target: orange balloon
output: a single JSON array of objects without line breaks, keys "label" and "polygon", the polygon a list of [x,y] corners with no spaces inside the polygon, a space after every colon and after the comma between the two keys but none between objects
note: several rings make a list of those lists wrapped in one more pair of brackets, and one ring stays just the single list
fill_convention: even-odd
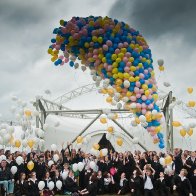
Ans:
[{"label": "orange balloon", "polygon": [[93,143],[93,147],[95,150],[99,150],[100,147],[99,144],[95,143],[94,145]]},{"label": "orange balloon", "polygon": [[25,110],[25,112],[24,112],[27,117],[30,117],[32,113],[30,110]]},{"label": "orange balloon", "polygon": [[180,135],[183,137],[185,137],[186,133],[187,132],[183,129],[180,130]]},{"label": "orange balloon", "polygon": [[100,122],[103,124],[106,124],[107,123],[107,119],[105,118],[100,118]]},{"label": "orange balloon", "polygon": [[116,143],[120,146],[122,146],[123,142],[123,139],[119,137],[119,139],[118,137]]},{"label": "orange balloon", "polygon": [[83,137],[82,136],[78,136],[77,141],[77,143],[82,143],[83,141]]},{"label": "orange balloon", "polygon": [[182,126],[182,124],[181,123],[177,121],[173,121],[172,124],[175,128],[176,127]]},{"label": "orange balloon", "polygon": [[195,107],[196,103],[195,101],[189,101],[188,104],[189,107]]},{"label": "orange balloon", "polygon": [[190,88],[187,88],[188,93],[191,94],[193,92],[193,88],[192,87],[188,87]]},{"label": "orange balloon", "polygon": [[140,121],[138,117],[136,117],[135,120],[136,123],[139,124],[140,124]]},{"label": "orange balloon", "polygon": [[112,96],[111,98],[110,96],[106,98],[106,102],[111,103],[112,101]]},{"label": "orange balloon", "polygon": [[165,67],[164,69],[164,66],[159,66],[159,70],[162,71],[164,71]]},{"label": "orange balloon", "polygon": [[33,147],[35,142],[33,141],[35,140],[29,139],[27,142],[28,145],[31,149]]},{"label": "orange balloon", "polygon": [[172,157],[168,155],[167,157],[166,155],[165,161],[165,165],[168,165],[172,163]]},{"label": "orange balloon", "polygon": [[31,171],[34,167],[34,162],[33,161],[29,161],[27,164],[27,168]]},{"label": "orange balloon", "polygon": [[113,133],[114,129],[112,126],[110,127],[108,127],[107,130],[109,133]]},{"label": "orange balloon", "polygon": [[193,129],[191,127],[187,132],[188,135],[191,136],[192,136],[193,133]]},{"label": "orange balloon", "polygon": [[19,148],[21,145],[21,141],[19,140],[15,140],[15,147]]}]

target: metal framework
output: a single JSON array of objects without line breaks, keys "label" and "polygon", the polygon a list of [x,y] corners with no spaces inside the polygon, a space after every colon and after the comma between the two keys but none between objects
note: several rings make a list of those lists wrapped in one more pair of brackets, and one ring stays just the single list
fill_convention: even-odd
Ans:
[{"label": "metal framework", "polygon": [[[69,92],[59,97],[53,101],[48,100],[42,97],[36,99],[36,102],[33,104],[40,113],[40,115],[36,120],[36,125],[38,128],[41,124],[41,128],[45,122],[47,115],[52,114],[63,116],[65,116],[75,118],[79,118],[92,119],[92,121],[77,135],[81,135],[84,134],[87,129],[99,118],[102,113],[103,115],[103,110],[99,109],[77,110],[72,110],[69,108],[64,106],[65,103],[73,99],[96,90],[97,88],[95,84],[94,83],[92,84],[86,85]],[[161,98],[162,102],[162,109],[164,113],[165,117],[166,125],[166,134],[167,150],[172,152],[173,150],[173,128],[172,124],[173,118],[173,109],[169,107],[170,105],[174,100],[173,95],[172,97],[172,92],[166,93],[162,91],[159,92],[166,94]],[[181,102],[181,104],[177,106],[188,114],[193,117],[196,117],[196,110],[187,107],[185,103]],[[115,109],[117,110],[111,110],[112,113],[119,113],[127,114],[129,115],[123,117],[127,118],[131,115],[130,111],[125,110],[121,110]],[[133,136],[121,125],[116,121],[114,119],[113,122],[119,126],[122,131],[131,138],[133,139]],[[139,143],[138,143],[144,150],[148,150],[147,149],[143,144]],[[77,137],[73,139],[72,144],[77,138]]]}]

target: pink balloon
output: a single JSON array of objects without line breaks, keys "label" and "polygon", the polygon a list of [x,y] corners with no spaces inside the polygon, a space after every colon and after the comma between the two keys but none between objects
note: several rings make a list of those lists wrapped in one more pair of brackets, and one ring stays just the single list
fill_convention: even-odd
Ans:
[{"label": "pink balloon", "polygon": [[139,93],[139,88],[137,87],[135,87],[134,90],[135,93]]},{"label": "pink balloon", "polygon": [[66,62],[64,63],[66,63],[70,62],[69,61],[68,57],[67,59],[66,57],[64,61]]},{"label": "pink balloon", "polygon": [[144,74],[140,73],[139,76],[141,79],[144,79],[145,75],[144,77]]},{"label": "pink balloon", "polygon": [[112,42],[109,40],[106,41],[107,46],[112,46]]},{"label": "pink balloon", "polygon": [[108,46],[104,44],[103,47],[103,48],[106,52],[108,50]]},{"label": "pink balloon", "polygon": [[131,96],[130,99],[130,100],[134,102],[135,100],[136,102],[136,97],[135,96]]},{"label": "pink balloon", "polygon": [[148,107],[149,109],[153,109],[153,104],[149,104]]},{"label": "pink balloon", "polygon": [[131,62],[127,62],[126,65],[128,67],[129,67],[133,64]]},{"label": "pink balloon", "polygon": [[142,89],[140,89],[140,93],[143,94],[144,92],[144,90]]},{"label": "pink balloon", "polygon": [[124,71],[128,73],[130,70],[130,68],[126,66],[124,69]]},{"label": "pink balloon", "polygon": [[144,95],[142,95],[142,100],[145,101],[147,100],[147,97]]},{"label": "pink balloon", "polygon": [[141,109],[141,107],[142,107],[140,103],[136,103],[136,107],[139,109]]},{"label": "pink balloon", "polygon": [[127,57],[123,57],[123,60],[126,64],[128,62],[128,58]]},{"label": "pink balloon", "polygon": [[143,104],[141,105],[144,110],[146,108],[146,104],[145,103],[141,103]]},{"label": "pink balloon", "polygon": [[146,68],[144,71],[144,74],[148,74],[148,70]]},{"label": "pink balloon", "polygon": [[146,109],[142,109],[142,114],[146,115],[144,114],[146,114]]},{"label": "pink balloon", "polygon": [[121,44],[120,42],[118,45],[119,48],[122,48],[123,46],[122,42]]},{"label": "pink balloon", "polygon": [[136,96],[136,98],[140,98],[141,96],[141,94],[137,93]]},{"label": "pink balloon", "polygon": [[127,58],[131,57],[131,53],[129,52],[128,51],[125,55]]},{"label": "pink balloon", "polygon": [[108,71],[112,71],[112,65],[109,65],[108,67]]},{"label": "pink balloon", "polygon": [[137,88],[138,86],[138,89],[141,85],[140,82],[137,81],[135,84]]},{"label": "pink balloon", "polygon": [[118,50],[117,48],[115,51],[115,54],[119,54],[120,52],[119,48]]}]

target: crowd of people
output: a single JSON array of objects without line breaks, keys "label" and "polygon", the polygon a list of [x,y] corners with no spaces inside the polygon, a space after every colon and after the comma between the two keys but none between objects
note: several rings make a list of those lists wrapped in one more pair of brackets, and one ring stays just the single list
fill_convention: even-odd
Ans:
[{"label": "crowd of people", "polygon": [[[119,195],[130,194],[133,196],[153,196],[157,195],[164,196],[174,195],[183,196],[187,196],[196,195],[196,152],[178,149],[175,149],[173,153],[158,153],[154,151],[144,152],[137,151],[120,153],[111,151],[105,156],[97,157],[89,153],[73,149],[70,144],[66,149],[62,148],[61,152],[57,151],[53,151],[37,152],[32,150],[30,153],[16,151],[14,154],[9,151],[0,150],[0,156],[5,155],[1,160],[0,169],[0,179],[1,193],[6,195],[25,196],[37,196],[41,195],[45,196],[58,195],[87,195],[91,196],[108,194]],[[172,161],[168,164],[163,164],[160,160],[169,155]],[[20,155],[24,161],[18,165],[16,160]],[[34,167],[29,170],[28,166],[29,161],[33,162]],[[74,164],[80,163],[80,170],[74,169]],[[13,172],[12,166],[17,167],[17,171]],[[57,154],[58,159],[54,158]],[[95,163],[92,168],[92,162]]]}]

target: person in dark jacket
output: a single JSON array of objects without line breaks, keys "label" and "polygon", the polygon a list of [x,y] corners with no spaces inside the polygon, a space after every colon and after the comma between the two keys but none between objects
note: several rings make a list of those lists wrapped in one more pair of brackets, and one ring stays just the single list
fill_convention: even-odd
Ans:
[{"label": "person in dark jacket", "polygon": [[123,195],[127,193],[128,191],[128,179],[127,181],[126,176],[124,172],[121,174],[120,180],[118,192],[117,194],[119,195]]},{"label": "person in dark jacket", "polygon": [[156,180],[155,185],[158,195],[163,196],[168,196],[169,194],[169,187],[167,187],[167,183],[163,172],[160,172],[159,176],[161,176],[157,179]]},{"label": "person in dark jacket", "polygon": [[53,181],[55,185],[54,192],[56,194],[61,195],[62,193],[63,188],[61,188],[61,190],[58,189],[56,185],[57,181],[61,181],[63,185],[63,180],[61,176],[60,177],[60,173],[57,169],[55,172],[55,176],[52,178],[52,182]]},{"label": "person in dark jacket", "polygon": [[20,175],[20,179],[16,182],[15,187],[15,188],[14,192],[15,196],[28,196],[28,184],[26,179],[26,175],[25,173],[21,173]]},{"label": "person in dark jacket", "polygon": [[46,171],[46,165],[44,161],[44,156],[42,155],[40,155],[37,165],[36,170],[37,178],[39,181],[43,179],[45,175]]},{"label": "person in dark jacket", "polygon": [[33,172],[30,174],[30,178],[28,180],[28,196],[38,196],[39,195],[38,182],[37,177],[36,179],[36,174],[37,173]]},{"label": "person in dark jacket", "polygon": [[156,155],[153,156],[153,161],[151,161],[151,165],[152,167],[155,171],[154,180],[155,178],[155,180],[159,178],[159,176],[160,172],[164,172],[162,171],[164,170],[162,166],[159,162],[158,160],[159,160],[158,156]]},{"label": "person in dark jacket", "polygon": [[65,190],[70,192],[73,193],[78,193],[80,189],[80,188],[77,184],[75,177],[74,179],[74,174],[72,170],[70,170],[68,176],[65,181]]},{"label": "person in dark jacket", "polygon": [[142,175],[142,171],[140,170],[139,166],[136,167],[138,168],[133,171],[133,175],[130,177],[129,186],[129,187],[131,191],[131,195],[134,196],[140,196],[142,195],[143,185],[143,180],[141,176]]},{"label": "person in dark jacket", "polygon": [[194,195],[195,196],[196,196],[196,169],[195,169],[192,176],[191,176],[190,180],[192,187],[192,191]]},{"label": "person in dark jacket", "polygon": [[1,162],[0,171],[0,185],[2,184],[4,186],[4,190],[5,189],[7,194],[13,194],[14,190],[14,178],[11,172],[9,167],[7,167],[7,163],[6,160],[2,160]]},{"label": "person in dark jacket", "polygon": [[97,193],[99,194],[103,194],[104,190],[104,180],[102,174],[102,172],[100,171],[98,171],[97,178]]},{"label": "person in dark jacket", "polygon": [[187,170],[185,169],[181,169],[180,174],[174,177],[174,182],[173,189],[177,191],[178,195],[179,196],[190,196],[192,193],[192,187],[190,182],[188,178],[186,178],[187,174]]}]

